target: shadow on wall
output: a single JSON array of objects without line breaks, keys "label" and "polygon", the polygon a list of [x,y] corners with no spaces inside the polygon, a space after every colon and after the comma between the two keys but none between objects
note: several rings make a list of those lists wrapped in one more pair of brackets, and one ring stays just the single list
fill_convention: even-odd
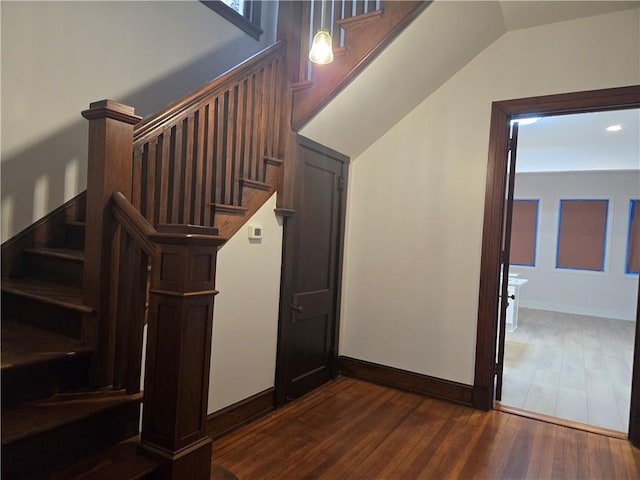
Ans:
[{"label": "shadow on wall", "polygon": [[[2,209],[0,214],[2,242],[6,240],[86,188],[88,122],[81,117],[81,110],[88,108],[88,104],[80,107],[77,121],[55,131],[39,141],[2,159],[1,170],[1,184]],[[157,112],[235,66],[237,58],[246,59],[254,53],[256,47],[239,49],[234,45],[231,56],[229,45],[225,44],[171,73],[145,85],[121,97],[109,99],[134,107],[136,114],[146,117]],[[103,100],[96,97],[93,101]],[[37,112],[44,115],[48,112]]]}]

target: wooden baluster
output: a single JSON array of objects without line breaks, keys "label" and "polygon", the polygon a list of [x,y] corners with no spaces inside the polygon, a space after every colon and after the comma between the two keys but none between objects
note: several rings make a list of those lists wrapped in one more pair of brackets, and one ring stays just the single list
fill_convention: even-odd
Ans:
[{"label": "wooden baluster", "polygon": [[239,188],[240,189],[239,179],[242,175],[242,168],[246,138],[244,129],[246,109],[246,100],[245,81],[241,81],[237,88],[237,113],[234,127],[236,132],[235,141],[233,169],[232,192],[231,205],[240,205],[241,200]]},{"label": "wooden baluster", "polygon": [[164,130],[161,137],[161,155],[159,173],[157,180],[157,185],[159,185],[160,194],[159,197],[159,211],[157,223],[169,223],[169,212],[168,208],[169,202],[169,185],[170,179],[169,172],[170,170],[169,165],[171,158],[171,149],[172,127]]},{"label": "wooden baluster", "polygon": [[133,150],[132,171],[132,180],[131,203],[140,211],[142,204],[142,197],[143,167],[144,157],[146,156],[144,144]]},{"label": "wooden baluster", "polygon": [[205,206],[208,210],[205,216],[205,226],[212,226],[214,219],[213,211],[210,206],[215,200],[213,187],[215,179],[215,127],[216,101],[214,100],[207,105],[206,128],[207,139],[206,144],[205,165],[203,174],[205,182],[205,189],[204,194],[205,202]]},{"label": "wooden baluster", "polygon": [[234,136],[235,132],[236,112],[236,89],[232,87],[227,93],[226,120],[225,156],[224,181],[224,203],[228,205],[233,205],[232,189],[233,173],[234,169],[235,141]]},{"label": "wooden baluster", "polygon": [[262,79],[262,100],[261,98],[262,110],[260,120],[260,126],[259,147],[258,154],[256,158],[256,174],[255,179],[262,182],[264,181],[264,158],[266,154],[268,133],[269,129],[268,121],[270,112],[269,111],[271,93],[270,89],[271,71],[272,69],[270,64],[265,66],[264,65]]},{"label": "wooden baluster", "polygon": [[184,155],[183,146],[184,135],[183,130],[183,121],[180,121],[175,127],[174,142],[172,152],[171,165],[173,168],[170,183],[172,186],[171,206],[170,210],[171,214],[171,223],[176,224],[181,223],[181,202],[183,201],[182,188],[182,172]]},{"label": "wooden baluster", "polygon": [[224,183],[224,171],[225,149],[225,99],[226,95],[222,94],[217,98],[216,109],[216,143],[215,164],[215,203],[224,203],[223,191]]},{"label": "wooden baluster", "polygon": [[254,180],[258,180],[258,158],[260,160],[262,139],[262,123],[263,101],[264,92],[263,88],[264,68],[262,68],[256,76],[254,86],[255,90],[254,95],[255,107],[254,111],[253,132],[252,138],[253,152],[251,159],[251,163],[250,178]]},{"label": "wooden baluster", "polygon": [[201,106],[196,115],[197,120],[196,139],[196,158],[194,192],[194,206],[193,223],[197,225],[205,225],[205,218],[203,210],[203,203],[206,205],[208,202],[203,202],[203,186],[204,182],[203,173],[204,163],[205,130],[206,106]]},{"label": "wooden baluster", "polygon": [[111,193],[117,190],[131,196],[131,167],[133,143],[133,125],[140,121],[141,117],[135,115],[133,108],[108,100],[90,103],[90,108],[82,112],[83,117],[89,120],[89,138],[88,161],[84,274],[84,302],[96,310],[95,318],[83,328],[83,338],[89,344],[96,347],[92,369],[92,384],[97,385],[107,385],[113,382],[115,347],[115,324],[111,302],[111,242],[115,229],[110,211]]},{"label": "wooden baluster", "polygon": [[281,57],[276,60],[275,73],[274,94],[273,133],[272,148],[270,156],[271,155],[281,159],[282,150],[280,140],[280,129],[282,121],[281,118],[283,114],[282,107],[283,100],[282,96],[283,90],[283,62]]},{"label": "wooden baluster", "polygon": [[159,479],[209,479],[211,464],[211,440],[207,433],[206,419],[211,350],[216,260],[217,248],[225,241],[218,236],[203,236],[199,234],[216,235],[217,229],[203,227],[163,225],[158,227],[158,234],[151,237],[158,247],[153,263],[151,285],[145,380],[144,390],[145,396],[140,451],[160,461]]},{"label": "wooden baluster", "polygon": [[121,228],[121,240],[119,252],[117,317],[116,354],[116,368],[114,384],[114,388],[126,388],[127,393],[133,394],[140,391],[140,386],[146,293],[148,259],[137,245],[134,239],[125,231]]},{"label": "wooden baluster", "polygon": [[156,174],[157,164],[156,160],[157,156],[157,149],[158,137],[151,139],[148,143],[148,148],[146,170],[146,180],[145,191],[146,195],[143,199],[144,203],[144,215],[151,224],[157,223],[156,218]]},{"label": "wooden baluster", "polygon": [[276,119],[276,114],[277,68],[277,60],[275,60],[270,64],[269,92],[268,107],[267,111],[268,115],[267,126],[266,148],[265,155],[270,156],[274,156],[274,139]]},{"label": "wooden baluster", "polygon": [[[245,127],[244,132],[245,142],[245,146],[243,162],[243,169],[242,178],[250,178],[250,176],[254,146],[254,127],[255,117],[254,113],[255,99],[255,75],[250,75],[247,80],[247,99],[246,97],[247,114],[245,120]],[[240,198],[242,194],[240,191]]]},{"label": "wooden baluster", "polygon": [[185,121],[186,125],[185,137],[184,166],[184,173],[183,175],[184,179],[182,183],[183,187],[182,199],[183,203],[183,210],[181,219],[181,223],[188,224],[193,224],[192,216],[193,171],[194,129],[194,115],[189,115]]}]

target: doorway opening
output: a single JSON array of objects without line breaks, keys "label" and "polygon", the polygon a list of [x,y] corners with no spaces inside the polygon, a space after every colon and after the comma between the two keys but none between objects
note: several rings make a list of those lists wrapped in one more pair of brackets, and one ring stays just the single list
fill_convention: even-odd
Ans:
[{"label": "doorway opening", "polygon": [[[507,192],[508,167],[510,160],[510,121],[517,117],[538,115],[543,117],[576,113],[597,112],[640,107],[640,85],[618,88],[494,102],[492,110],[484,220],[479,298],[476,355],[476,366],[474,380],[473,401],[474,407],[488,410],[494,408],[496,397],[496,377],[501,367],[496,361],[496,351],[499,337],[504,335],[505,328],[499,330],[498,315],[498,301],[500,297],[500,278],[505,262],[504,240],[505,214],[505,200]],[[635,445],[640,445],[640,353],[638,348],[634,348],[630,409],[629,438]],[[638,295],[636,291],[634,345],[639,345],[640,332],[638,318]],[[508,291],[502,296],[507,297]]]},{"label": "doorway opening", "polygon": [[634,207],[640,196],[640,109],[619,110],[544,117],[528,124],[518,121],[514,187],[510,233],[507,307],[502,365],[502,391],[495,394],[502,410],[506,407],[627,434],[629,420],[636,306],[640,257],[636,258],[637,230]]}]

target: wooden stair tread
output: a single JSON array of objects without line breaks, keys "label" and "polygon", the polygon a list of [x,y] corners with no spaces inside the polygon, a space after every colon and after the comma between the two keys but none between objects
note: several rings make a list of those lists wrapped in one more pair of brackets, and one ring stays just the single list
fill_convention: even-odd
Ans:
[{"label": "wooden stair tread", "polygon": [[363,13],[355,16],[336,20],[336,23],[343,28],[347,28],[352,26],[359,25],[375,20],[379,19],[383,14],[383,10],[381,9],[366,13]]},{"label": "wooden stair tread", "polygon": [[52,480],[97,480],[126,479],[131,480],[144,478],[157,470],[158,464],[152,459],[137,454],[138,435],[119,443],[107,450],[86,458],[54,473],[48,478]]},{"label": "wooden stair tread", "polygon": [[246,187],[253,188],[266,191],[271,190],[272,186],[271,185],[267,183],[249,179],[243,179],[240,179],[241,184]]},{"label": "wooden stair tread", "polygon": [[84,252],[81,250],[68,249],[60,248],[26,248],[23,252],[34,254],[64,259],[76,262],[84,262]]},{"label": "wooden stair tread", "polygon": [[2,413],[2,446],[10,444],[86,418],[94,414],[114,408],[124,404],[141,401],[143,394],[127,394],[123,391],[110,391],[89,392],[74,394],[60,394],[44,399],[30,402],[26,402],[4,409]]},{"label": "wooden stair tread", "polygon": [[92,348],[72,338],[56,334],[32,326],[3,320],[1,328],[1,356],[0,366],[3,373],[10,369],[21,368],[36,364],[83,355],[87,355],[92,352]]},{"label": "wooden stair tread", "polygon": [[2,279],[1,288],[3,292],[10,293],[42,302],[60,306],[84,313],[92,313],[93,309],[83,303],[83,293],[81,289],[70,286],[41,281],[27,277],[20,278],[6,278]]},{"label": "wooden stair tread", "polygon": [[67,221],[63,223],[65,224],[64,225],[73,227],[77,227],[82,228],[86,227],[86,222],[82,221]]},{"label": "wooden stair tread", "polygon": [[226,214],[243,215],[247,212],[247,208],[242,206],[230,205],[218,203],[212,203],[211,206],[214,210],[216,214]]}]

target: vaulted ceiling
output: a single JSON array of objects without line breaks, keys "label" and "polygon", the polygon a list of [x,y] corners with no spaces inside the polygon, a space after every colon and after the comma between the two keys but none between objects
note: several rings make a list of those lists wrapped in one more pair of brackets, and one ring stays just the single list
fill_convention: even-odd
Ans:
[{"label": "vaulted ceiling", "polygon": [[302,134],[355,158],[478,54],[507,31],[639,7],[640,1],[450,1],[435,1],[358,77],[326,107],[301,130]]}]

